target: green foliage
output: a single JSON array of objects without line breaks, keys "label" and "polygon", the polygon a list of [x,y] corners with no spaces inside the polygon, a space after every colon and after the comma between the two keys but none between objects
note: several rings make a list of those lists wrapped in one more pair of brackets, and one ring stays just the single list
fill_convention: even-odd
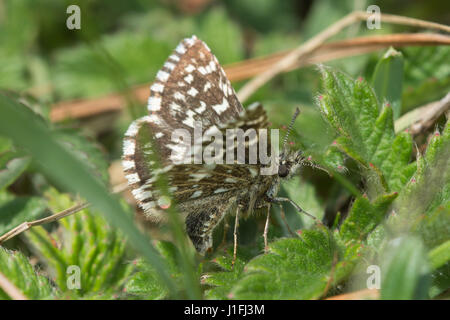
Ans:
[{"label": "green foliage", "polygon": [[[136,259],[133,263],[138,271],[132,275],[126,285],[125,291],[130,295],[142,299],[161,299],[170,297],[168,289],[160,279],[154,268],[142,259]],[[180,267],[180,252],[172,243],[164,241],[159,241],[155,243],[155,247],[164,259],[165,267],[170,274],[172,279],[176,282],[178,290],[182,291],[183,277],[183,273]]]},{"label": "green foliage", "polygon": [[[82,96],[98,96],[116,90],[120,90],[123,81],[126,85],[141,83],[147,81],[150,74],[155,74],[171,52],[171,48],[166,43],[154,39],[144,34],[125,32],[112,36],[106,36],[94,46],[85,44],[59,51],[55,58],[57,64],[53,70],[52,79],[56,85],[55,91],[62,100]],[[108,52],[107,56],[103,52]]]},{"label": "green foliage", "polygon": [[[5,2],[0,11],[0,135],[0,236],[21,224],[71,207],[75,202],[65,191],[89,200],[92,207],[60,221],[32,229],[2,245],[19,251],[0,250],[0,272],[30,299],[170,299],[174,298],[239,299],[317,299],[352,289],[360,276],[363,281],[359,287],[366,288],[366,265],[380,265],[382,278],[381,299],[402,299],[447,297],[450,284],[450,164],[450,125],[438,118],[435,134],[427,142],[406,132],[394,133],[394,120],[414,107],[440,98],[449,91],[449,47],[416,47],[387,50],[381,57],[376,53],[330,62],[334,67],[309,68],[284,73],[260,89],[251,99],[263,103],[274,129],[288,124],[295,108],[299,106],[302,112],[290,137],[293,147],[301,149],[330,173],[304,167],[300,177],[283,184],[280,192],[332,227],[318,226],[288,205],[283,206],[288,227],[276,206],[272,211],[269,232],[269,254],[262,254],[265,216],[256,214],[240,221],[237,262],[232,267],[232,228],[222,234],[217,230],[214,239],[225,238],[226,251],[221,244],[212,254],[197,260],[182,227],[181,218],[173,206],[168,210],[169,228],[157,230],[157,234],[170,230],[171,241],[153,242],[134,226],[129,208],[107,191],[109,159],[117,159],[121,151],[119,138],[129,119],[119,118],[122,127],[112,124],[110,129],[86,138],[78,128],[88,126],[97,130],[96,123],[114,118],[83,119],[76,123],[77,129],[68,129],[67,123],[54,125],[49,122],[49,106],[60,100],[95,97],[112,92],[122,94],[135,115],[143,113],[129,93],[133,85],[150,82],[179,40],[194,34],[206,42],[223,65],[296,47],[357,7],[354,1],[317,0],[310,8],[295,1],[263,0],[256,7],[251,0],[217,2],[186,12],[181,2],[173,3],[111,0],[82,2],[82,30],[61,29],[66,19],[64,2],[18,0]],[[389,24],[384,24],[382,29],[350,28],[334,38],[389,32]],[[68,290],[69,266],[80,266],[81,288]],[[442,7],[427,5],[427,12],[442,18]],[[167,181],[158,181],[165,196],[170,197]],[[395,7],[384,3],[383,12],[397,13]],[[417,4],[407,9],[423,13],[423,5]],[[414,144],[427,152],[412,154]],[[11,298],[0,290],[0,299]],[[364,1],[357,4],[361,10],[366,7]]]},{"label": "green foliage", "polygon": [[326,67],[319,68],[322,75],[324,93],[318,97],[318,104],[324,117],[335,130],[337,137],[334,143],[343,153],[357,161],[368,184],[368,194],[371,198],[383,193],[393,191],[399,191],[411,176],[413,168],[408,165],[411,157],[412,145],[412,137],[407,133],[402,133],[396,136],[394,132],[393,113],[392,108],[388,105],[381,106],[373,90],[364,79],[360,78],[356,81],[341,72],[334,71]]},{"label": "green foliage", "polygon": [[21,157],[16,154],[12,152],[8,152],[0,155],[0,190],[8,186],[14,182],[27,168],[30,163],[30,158],[25,156],[26,157]]},{"label": "green foliage", "polygon": [[355,251],[345,251],[336,244],[331,234],[324,230],[307,230],[301,233],[300,239],[283,239],[270,243],[269,254],[262,255],[254,259],[245,266],[246,274],[232,290],[231,297],[239,299],[309,299],[318,298],[325,294],[328,282],[332,284],[336,283],[348,275],[349,265],[355,257]]},{"label": "green foliage", "polygon": [[[28,258],[18,251],[11,251],[0,247],[0,270],[3,275],[26,297],[30,299],[51,299],[55,297],[55,291],[47,278],[39,274],[33,267],[28,260]],[[0,287],[0,300],[11,299]]]},{"label": "green foliage", "polygon": [[[285,187],[288,198],[292,199],[296,199],[296,202],[301,203],[302,209],[303,209],[314,216],[320,220],[323,218],[324,209],[323,205],[319,201],[315,190],[313,186],[309,183],[300,179],[293,179],[283,184],[284,189]],[[302,219],[304,226],[311,226],[314,222],[311,218],[307,217],[301,213],[298,212],[290,206],[285,206],[285,210],[287,211],[291,210]]]},{"label": "green foliage", "polygon": [[47,210],[47,204],[42,198],[36,197],[15,197],[11,195],[4,194],[4,196],[0,198],[0,236],[26,221],[28,222],[42,217]]},{"label": "green foliage", "polygon": [[58,129],[53,132],[55,136],[66,148],[66,149],[72,152],[74,156],[85,162],[93,174],[106,184],[109,182],[108,164],[105,160],[105,155],[99,147],[99,146],[82,135],[77,131],[69,129]]},{"label": "green foliage", "polygon": [[396,204],[398,213],[398,217],[393,217],[392,221],[401,231],[409,230],[421,237],[426,247],[431,248],[441,244],[449,239],[450,231],[450,125],[448,121],[442,135],[436,132],[429,144],[425,155],[417,160],[417,171],[406,186],[402,191]]},{"label": "green foliage", "polygon": [[[237,25],[231,21],[224,10],[218,9],[210,11],[200,22],[196,28],[195,33],[198,37],[206,42],[211,49],[218,53],[217,56],[221,64],[241,61],[244,56],[241,43],[241,33]],[[222,26],[219,28],[215,27],[218,25]]]},{"label": "green foliage", "polygon": [[427,291],[429,279],[429,267],[427,262],[426,251],[420,239],[412,237],[397,238],[391,241],[385,251],[383,259],[381,291],[381,299],[422,299],[427,297],[428,293]]},{"label": "green foliage", "polygon": [[377,95],[381,101],[385,101],[390,104],[393,110],[394,120],[400,117],[401,111],[401,100],[403,76],[403,57],[401,53],[391,48],[390,48],[379,61],[376,65],[372,80],[372,85]]},{"label": "green foliage", "polygon": [[[132,270],[132,265],[128,263],[127,250],[125,238],[120,231],[110,227],[99,212],[89,209],[85,209],[77,214],[60,220],[61,225],[56,232],[50,232],[42,227],[35,227],[27,233],[27,238],[37,254],[52,271],[52,279],[65,296],[89,298],[109,298],[118,293]],[[53,190],[49,190],[46,194],[50,209],[55,213],[71,207],[75,204],[67,195],[62,195]],[[71,289],[66,286],[72,274],[68,272],[69,266],[77,266],[80,270],[80,289]]]},{"label": "green foliage", "polygon": [[288,31],[293,30],[296,24],[296,19],[294,14],[296,5],[296,3],[292,1],[285,1],[281,2],[276,0],[260,0],[256,7],[254,2],[250,0],[230,0],[227,4],[233,14],[238,15],[245,24],[253,28],[263,32],[269,32],[274,29]]},{"label": "green foliage", "polygon": [[435,47],[413,47],[402,50],[405,58],[404,73],[405,77],[404,81],[405,83],[402,97],[404,109],[406,111],[431,101],[438,99],[448,93],[448,89],[450,84],[450,48],[447,46],[439,46]]},{"label": "green foliage", "polygon": [[[306,230],[301,232],[301,239],[282,239],[271,243],[269,254],[257,256],[242,267],[240,260],[237,270],[207,273],[204,277],[204,282],[215,286],[214,291],[207,292],[214,298],[263,299],[307,299],[318,298],[326,294],[328,289],[348,278],[357,264],[363,262],[362,257],[371,257],[371,252],[363,249],[364,244],[381,251],[387,262],[383,267],[385,289],[382,294],[383,298],[399,299],[428,297],[430,274],[427,251],[420,238],[406,238],[400,248],[401,254],[392,251],[383,223],[387,212],[403,201],[411,201],[410,181],[415,181],[415,186],[420,185],[420,167],[440,175],[439,181],[449,183],[446,175],[435,168],[447,168],[446,163],[436,163],[431,159],[448,159],[446,133],[437,137],[431,142],[424,159],[419,159],[419,164],[410,163],[412,144],[411,136],[405,132],[395,136],[393,128],[393,117],[392,108],[385,106],[381,108],[373,90],[363,79],[354,80],[336,70],[321,68],[324,92],[317,100],[327,122],[335,129],[337,143],[332,146],[358,162],[361,176],[366,179],[368,191],[371,197],[358,197],[352,205],[347,217],[337,232],[329,233],[318,230]],[[440,266],[445,265],[447,257],[447,245],[430,252],[433,265]],[[390,229],[395,230],[406,225],[399,220],[406,213],[398,212],[389,221]],[[440,199],[448,199],[448,195],[441,193],[448,189],[442,183],[436,185],[430,194]],[[298,185],[293,188],[287,184],[288,190],[293,199],[300,200]],[[448,240],[448,230],[438,232],[434,229],[430,234]],[[412,271],[400,277],[394,276],[411,263]],[[436,203],[432,209],[439,208],[439,213],[445,210]],[[411,254],[416,246],[418,251]]]},{"label": "green foliage", "polygon": [[[167,276],[162,266],[162,261],[146,238],[137,229],[126,212],[120,205],[117,199],[112,197],[99,180],[93,177],[85,164],[73,156],[71,152],[64,148],[48,128],[44,127],[24,106],[0,94],[0,133],[13,139],[17,145],[21,146],[28,150],[39,164],[43,172],[66,188],[76,193],[78,192],[94,205],[101,210],[112,224],[121,228],[128,237],[133,246],[143,253],[146,258],[155,266],[167,285],[173,289],[172,282]],[[22,126],[27,127],[27,131],[14,130]]]},{"label": "green foliage", "polygon": [[392,202],[397,197],[397,193],[384,195],[371,202],[367,198],[361,197],[356,199],[352,206],[348,216],[343,223],[340,229],[340,235],[342,239],[348,241],[354,239],[354,240],[358,239],[362,240],[366,238],[369,233],[374,230],[377,225],[381,223],[388,208]]},{"label": "green foliage", "polygon": [[244,274],[246,264],[252,256],[250,252],[246,252],[245,248],[239,247],[235,263],[232,266],[233,254],[231,249],[227,250],[226,254],[217,256],[211,261],[219,270],[215,272],[206,273],[202,278],[202,284],[207,286],[205,293],[205,297],[209,299],[218,299],[223,300],[232,298],[235,296],[232,292],[233,287],[241,280]]},{"label": "green foliage", "polygon": [[429,253],[429,255],[430,263],[433,269],[437,269],[441,267],[450,260],[450,239],[442,244],[436,247],[432,250]]}]

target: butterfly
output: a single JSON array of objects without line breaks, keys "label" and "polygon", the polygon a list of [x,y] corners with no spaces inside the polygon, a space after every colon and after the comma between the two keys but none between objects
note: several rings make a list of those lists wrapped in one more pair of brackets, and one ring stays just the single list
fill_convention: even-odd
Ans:
[{"label": "butterfly", "polygon": [[[262,129],[267,129],[269,125],[266,113],[261,104],[254,104],[244,109],[241,104],[223,69],[206,44],[194,36],[182,40],[158,72],[150,90],[147,115],[132,122],[125,134],[123,145],[123,169],[132,193],[147,218],[157,222],[167,220],[167,208],[172,204],[157,188],[156,183],[163,175],[167,181],[174,201],[185,222],[186,231],[197,251],[202,254],[212,247],[212,233],[226,215],[233,212],[236,216],[234,257],[236,253],[238,218],[240,213],[250,213],[258,209],[267,208],[268,213],[264,238],[267,247],[267,227],[271,204],[289,202],[299,211],[309,214],[288,198],[277,197],[281,180],[290,178],[306,161],[301,151],[288,150],[286,142],[288,133],[283,142],[283,148],[280,154],[276,152],[275,169],[269,174],[262,174],[268,165],[259,161],[250,161],[249,156],[250,149],[268,136],[263,136]],[[253,129],[256,134],[243,143],[245,154],[240,161],[234,157],[237,152],[235,144],[225,146],[219,144],[219,150],[215,149],[214,159],[223,160],[231,153],[234,159],[230,161],[216,161],[212,163],[195,162],[196,153],[184,149],[189,146],[174,138],[174,133],[180,131],[195,137],[197,126],[202,128],[200,137],[189,142],[199,141],[201,148],[205,147],[204,133],[217,133],[225,135],[233,129],[242,129],[242,133]],[[180,154],[189,155],[188,161],[180,162]],[[292,127],[298,113],[298,109],[292,120],[288,132]],[[159,161],[159,166],[155,166],[155,155]],[[266,145],[274,146],[270,141]]]}]

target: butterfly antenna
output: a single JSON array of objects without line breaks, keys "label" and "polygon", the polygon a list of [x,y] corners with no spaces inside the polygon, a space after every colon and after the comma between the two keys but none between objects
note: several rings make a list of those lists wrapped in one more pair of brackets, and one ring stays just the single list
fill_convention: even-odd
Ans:
[{"label": "butterfly antenna", "polygon": [[296,119],[300,112],[300,109],[297,107],[293,116],[290,123],[285,136],[283,140],[283,145],[282,143],[283,149],[284,149],[286,145],[289,135],[292,129]]}]

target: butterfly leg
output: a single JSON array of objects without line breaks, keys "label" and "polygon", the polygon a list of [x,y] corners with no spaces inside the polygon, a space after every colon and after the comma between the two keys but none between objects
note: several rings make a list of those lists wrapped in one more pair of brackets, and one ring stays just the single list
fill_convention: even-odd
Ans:
[{"label": "butterfly leg", "polygon": [[220,243],[219,247],[224,247],[226,243],[227,239],[227,236],[230,225],[226,216],[224,219],[223,235],[221,245]]},{"label": "butterfly leg", "polygon": [[235,223],[234,230],[234,243],[233,254],[232,267],[234,267],[237,255],[237,234],[239,223],[239,206],[237,206],[236,209]]},{"label": "butterfly leg", "polygon": [[280,197],[276,197],[269,200],[272,202],[278,203],[287,202],[288,202],[293,206],[297,209],[296,210],[305,214],[314,220],[316,223],[321,224],[322,224],[321,221],[314,216],[304,210],[297,204],[295,202],[288,198]]},{"label": "butterfly leg", "polygon": [[268,231],[269,227],[270,213],[270,209],[271,207],[269,203],[267,206],[267,216],[264,231],[263,237],[264,239],[264,252],[267,253],[268,253]]}]

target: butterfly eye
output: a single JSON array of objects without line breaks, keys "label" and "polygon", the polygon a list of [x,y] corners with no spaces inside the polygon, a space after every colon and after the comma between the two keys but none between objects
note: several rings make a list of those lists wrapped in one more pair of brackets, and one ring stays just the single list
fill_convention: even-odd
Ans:
[{"label": "butterfly eye", "polygon": [[287,176],[289,174],[289,170],[287,166],[285,164],[281,164],[278,169],[278,176],[283,178]]}]

